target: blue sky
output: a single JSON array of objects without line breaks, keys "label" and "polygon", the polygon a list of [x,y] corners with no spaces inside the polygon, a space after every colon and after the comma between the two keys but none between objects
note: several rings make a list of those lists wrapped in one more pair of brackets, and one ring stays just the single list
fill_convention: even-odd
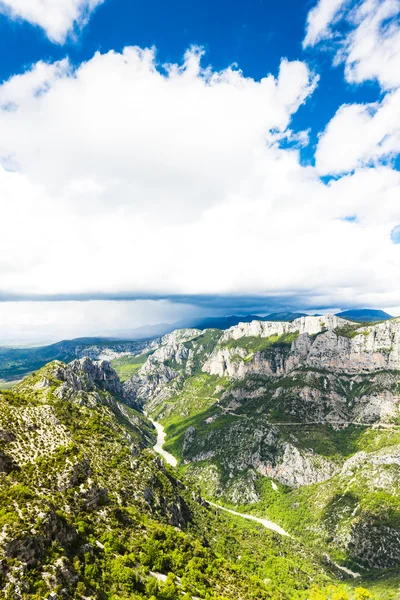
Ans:
[{"label": "blue sky", "polygon": [[77,64],[90,59],[96,51],[105,53],[111,50],[120,51],[126,46],[156,47],[159,63],[180,61],[186,49],[193,44],[205,47],[207,60],[217,71],[235,63],[249,77],[259,80],[268,73],[277,74],[282,57],[292,60],[306,60],[320,76],[320,83],[313,96],[293,117],[295,128],[311,130],[312,144],[303,151],[304,160],[312,163],[314,159],[313,150],[318,133],[325,127],[342,103],[373,102],[380,98],[382,92],[376,82],[368,81],[359,86],[348,84],[343,77],[343,66],[332,68],[332,56],[302,47],[308,13],[315,3],[311,1],[287,0],[254,0],[248,3],[223,0],[207,0],[196,4],[182,0],[173,0],[167,3],[161,0],[105,0],[92,15],[89,22],[77,36],[70,36],[63,45],[52,43],[41,29],[23,21],[13,22],[6,16],[0,16],[0,78],[5,80],[39,60],[53,61],[61,59],[68,55],[72,63]]},{"label": "blue sky", "polygon": [[[0,242],[0,339],[12,339],[11,328],[30,338],[61,330],[59,323],[78,323],[76,334],[120,332],[150,322],[178,320],[180,316],[284,309],[329,310],[359,306],[386,308],[400,315],[399,269],[400,185],[399,161],[400,143],[400,0],[257,0],[247,3],[220,0],[197,2],[146,0],[4,0],[0,22],[0,215],[7,228]],[[38,328],[30,331],[33,315]],[[111,312],[114,320],[103,326]]]}]

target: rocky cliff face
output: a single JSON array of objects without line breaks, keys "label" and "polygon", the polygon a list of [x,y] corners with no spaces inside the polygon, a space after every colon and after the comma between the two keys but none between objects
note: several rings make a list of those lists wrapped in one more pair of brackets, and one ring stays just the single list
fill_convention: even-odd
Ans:
[{"label": "rocky cliff face", "polygon": [[[148,403],[155,404],[167,401],[183,383],[186,377],[190,376],[195,370],[194,358],[208,353],[203,342],[204,335],[202,331],[193,329],[186,329],[176,331],[166,335],[160,341],[154,343],[155,351],[149,357],[137,375],[124,383],[124,391],[131,400],[141,406]],[[217,333],[216,339],[221,335]]]},{"label": "rocky cliff face", "polygon": [[[104,392],[116,399],[134,406],[129,394],[124,388],[116,372],[107,361],[93,361],[86,357],[67,364],[58,361],[54,361],[44,368],[36,378],[35,389],[39,394],[41,390],[44,395],[54,393],[58,398],[68,400],[72,398],[76,401],[94,404],[100,400],[99,392]],[[22,393],[26,392],[31,393],[31,379],[27,378],[15,387]],[[54,391],[51,384],[54,380],[60,382]]]},{"label": "rocky cliff face", "polygon": [[240,323],[236,326],[232,327],[224,332],[221,338],[222,344],[231,339],[236,340],[245,337],[256,337],[267,338],[274,335],[281,335],[291,333],[296,333],[300,335],[307,333],[311,335],[317,334],[325,330],[331,330],[348,325],[348,321],[332,315],[327,315],[323,317],[301,317],[291,322],[273,322],[253,321],[249,323]]},{"label": "rocky cliff face", "polygon": [[[126,388],[142,404],[166,426],[170,450],[179,457],[181,465],[196,477],[210,496],[225,499],[235,504],[269,502],[272,510],[277,510],[267,484],[270,480],[277,489],[276,499],[282,502],[279,485],[292,490],[293,504],[286,509],[292,515],[297,499],[302,510],[316,506],[315,536],[328,541],[330,528],[337,528],[333,542],[353,560],[360,561],[370,567],[397,564],[395,542],[398,531],[389,516],[380,530],[379,510],[372,509],[381,493],[387,494],[390,510],[400,513],[394,484],[400,441],[398,426],[400,422],[400,320],[396,319],[374,325],[350,323],[332,315],[321,317],[302,317],[291,323],[267,322],[241,323],[223,332],[179,332],[178,338],[164,339],[160,347]],[[347,504],[337,512],[329,507],[350,487],[357,487],[357,502],[349,513]],[[371,518],[371,542],[365,542],[369,514]],[[366,499],[364,503],[359,488],[363,486]],[[381,533],[384,541],[378,549],[378,538]]]},{"label": "rocky cliff face", "polygon": [[[400,368],[400,320],[394,320],[368,327],[352,324],[331,314],[324,317],[303,317],[291,323],[262,322],[242,323],[224,332],[214,332],[211,344],[205,349],[202,340],[204,333],[194,330],[182,330],[164,337],[158,349],[151,355],[138,374],[125,384],[125,392],[140,404],[145,404],[152,409],[176,395],[195,370],[220,378],[243,381],[257,377],[290,378],[293,386],[298,388],[300,397],[305,400],[303,416],[310,420],[326,419],[332,423],[339,421],[358,421],[391,418],[397,414],[399,397],[396,390],[397,372]],[[326,374],[322,390],[313,384],[310,389],[301,382],[296,386],[296,379],[301,378],[296,371],[304,371],[302,378],[307,378],[307,369],[312,375],[324,370]],[[356,402],[353,397],[360,387],[372,391],[368,398],[364,392]],[[317,405],[321,407],[329,404],[330,410],[322,415]],[[280,394],[278,386],[276,397]]]},{"label": "rocky cliff face", "polygon": [[[257,322],[240,324],[228,330],[222,335],[218,346],[203,366],[204,371],[215,375],[243,378],[248,374],[281,375],[300,367],[306,367],[344,373],[367,373],[382,370],[400,370],[400,321],[396,319],[373,326],[367,327],[360,326],[351,328],[348,322],[332,315],[328,315],[323,318],[317,317],[303,317],[291,323],[273,323]],[[250,344],[246,344],[246,340],[253,337],[270,338],[288,335],[297,335],[290,348],[286,347],[285,356],[279,356],[278,347],[268,358],[265,351],[253,352]],[[239,343],[232,344],[233,339]]]}]

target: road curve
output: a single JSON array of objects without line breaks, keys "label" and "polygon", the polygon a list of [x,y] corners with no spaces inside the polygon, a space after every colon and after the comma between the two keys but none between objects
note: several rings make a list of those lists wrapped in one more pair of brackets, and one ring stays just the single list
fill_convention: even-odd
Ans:
[{"label": "road curve", "polygon": [[[266,519],[260,518],[252,515],[240,513],[209,501],[208,502],[210,505],[218,509],[239,517],[256,522],[262,525],[266,528],[275,532],[283,536],[292,537],[281,527],[275,523]],[[177,459],[171,454],[162,449],[165,441],[166,435],[164,428],[161,424],[151,419],[146,415],[155,427],[157,432],[157,441],[153,448],[156,452],[162,456],[168,464],[174,467],[177,465]],[[360,574],[349,569],[341,566],[331,560],[328,554],[326,558],[341,571],[354,578],[360,577]]]},{"label": "road curve", "polygon": [[[218,509],[243,518],[256,522],[273,531],[283,536],[287,536],[291,537],[287,532],[274,522],[248,514],[239,513],[209,501],[209,504]],[[162,449],[165,442],[166,434],[162,425],[148,417],[156,429],[157,431],[157,441],[153,448],[156,452],[162,456],[168,464],[174,467],[177,465],[177,459],[171,454]]]}]

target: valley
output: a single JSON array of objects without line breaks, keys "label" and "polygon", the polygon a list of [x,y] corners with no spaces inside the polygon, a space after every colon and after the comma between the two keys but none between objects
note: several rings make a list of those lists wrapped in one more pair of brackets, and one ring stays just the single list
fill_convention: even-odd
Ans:
[{"label": "valley", "polygon": [[152,417],[164,425],[167,435],[165,449],[177,457],[179,472],[199,483],[206,498],[234,511],[272,520],[287,532],[318,552],[327,552],[340,567],[372,578],[384,569],[396,569],[398,564],[398,503],[400,431],[399,424],[400,323],[397,319],[375,324],[352,323],[330,315],[323,317],[304,317],[292,323],[263,323],[240,324],[222,332],[217,330],[200,331],[182,330],[166,336],[138,373],[124,385]]},{"label": "valley", "polygon": [[133,354],[112,358],[112,362],[84,357],[66,363],[55,360],[0,393],[0,463],[1,593],[8,599],[94,600],[203,598],[207,600],[236,600],[268,598],[279,600],[396,600],[399,586],[400,496],[400,322],[396,319],[375,324],[354,323],[327,315],[282,322],[251,321],[223,330],[180,329],[135,350]]}]

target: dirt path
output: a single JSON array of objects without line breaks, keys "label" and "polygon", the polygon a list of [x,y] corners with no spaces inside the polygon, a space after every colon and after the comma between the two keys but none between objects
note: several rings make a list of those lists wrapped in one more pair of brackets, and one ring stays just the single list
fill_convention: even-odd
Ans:
[{"label": "dirt path", "polygon": [[276,532],[281,535],[291,537],[285,530],[275,523],[269,520],[257,517],[252,515],[240,513],[221,506],[209,501],[209,504],[219,509],[229,513],[233,515],[241,517],[261,524],[266,528]]}]

